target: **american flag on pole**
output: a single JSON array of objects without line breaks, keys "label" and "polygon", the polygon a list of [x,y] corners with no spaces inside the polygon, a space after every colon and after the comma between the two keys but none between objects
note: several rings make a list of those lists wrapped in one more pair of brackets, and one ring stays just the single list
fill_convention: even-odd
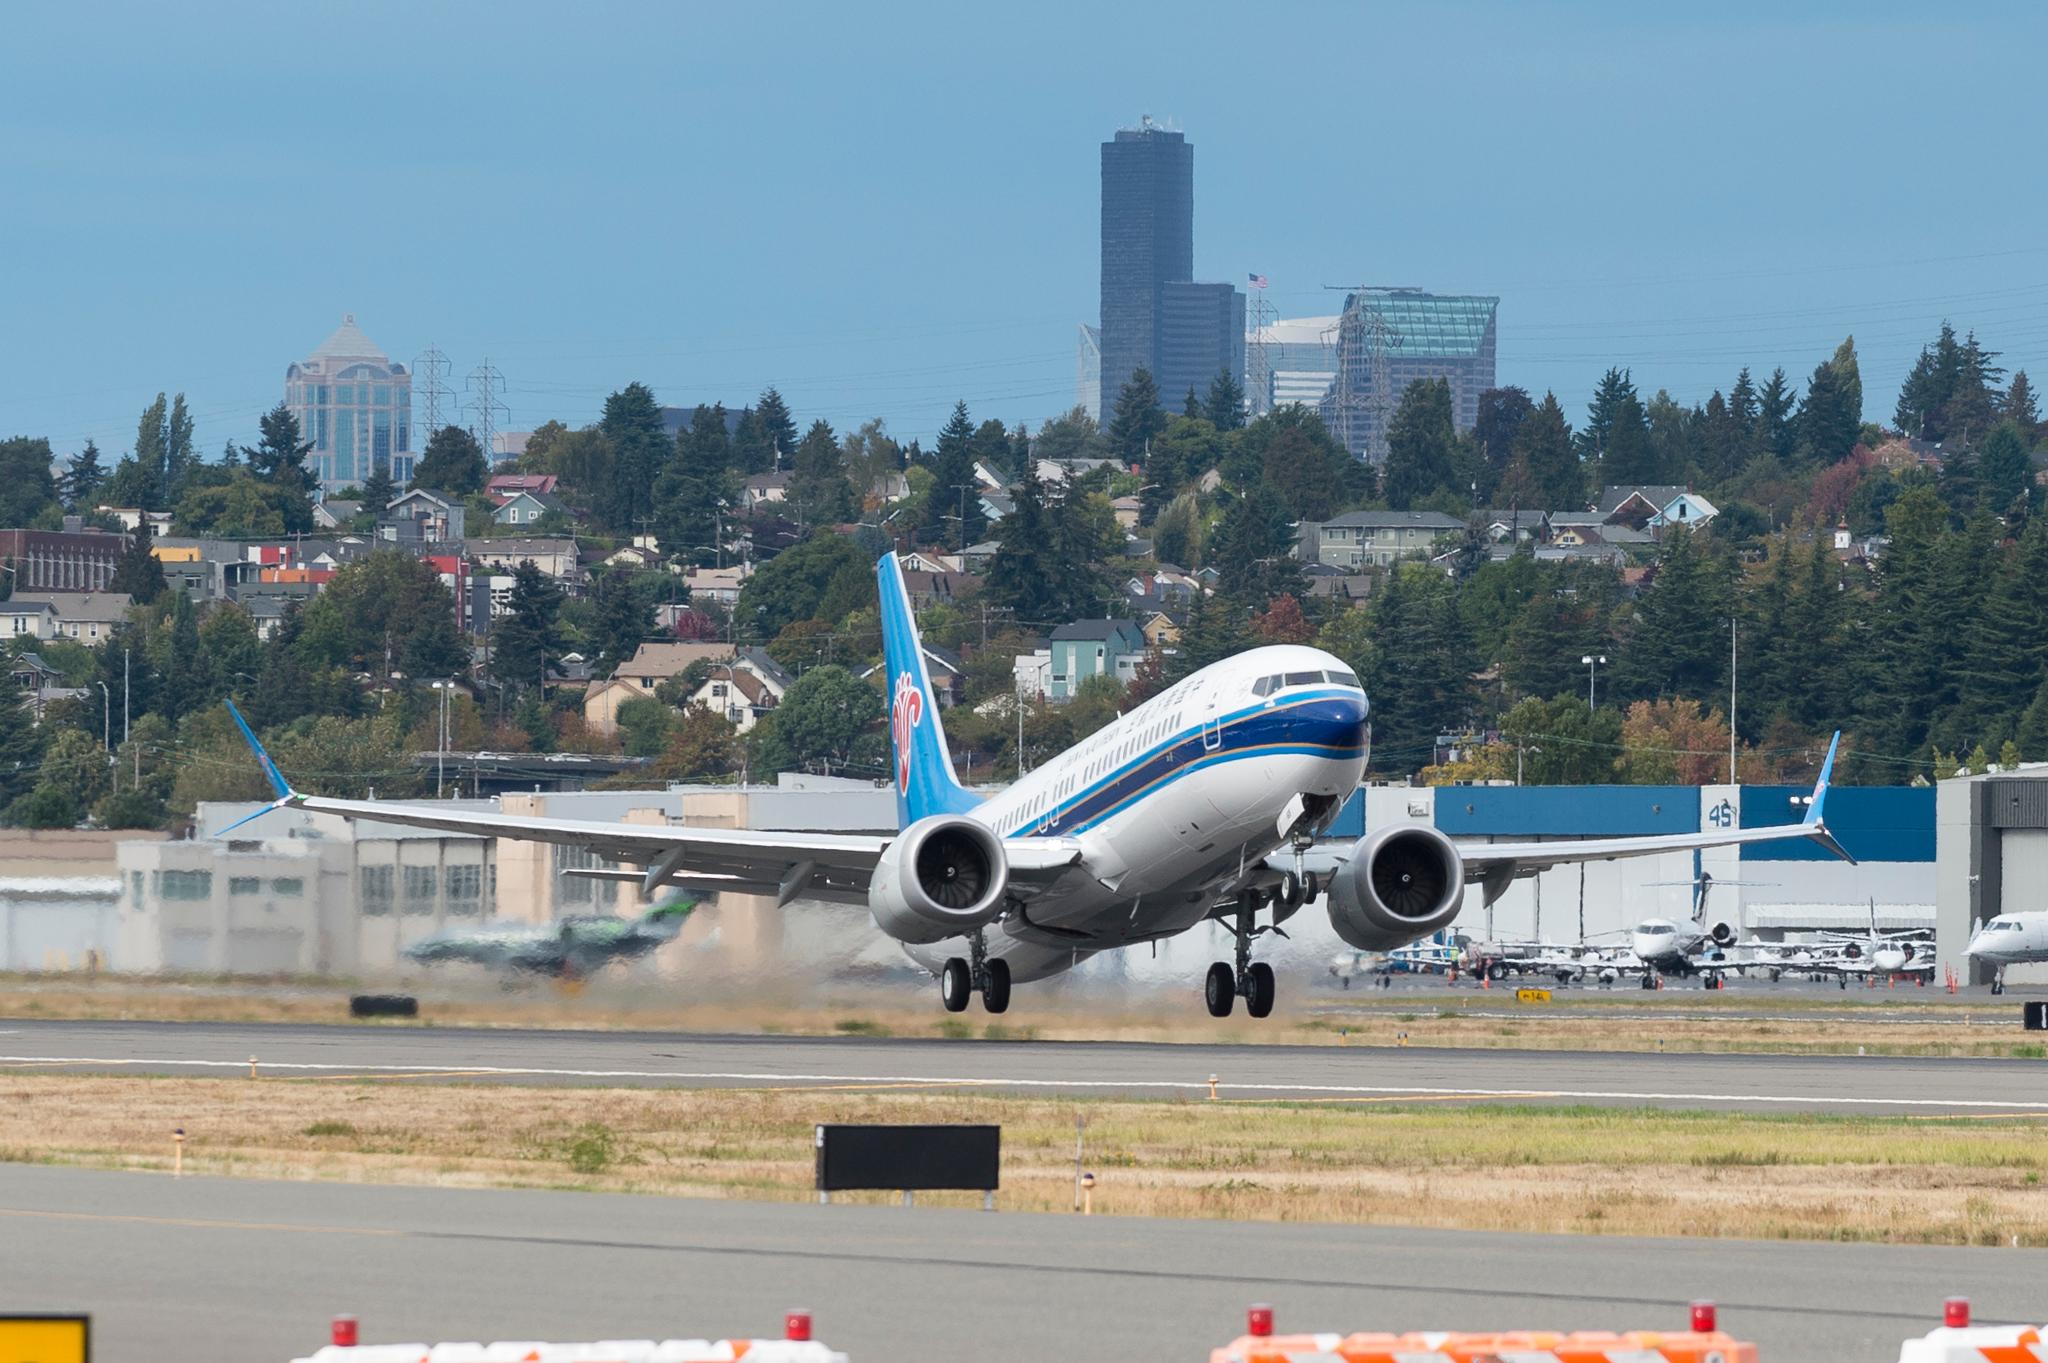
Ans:
[{"label": "american flag on pole", "polygon": [[1256,273],[1251,273],[1248,280],[1253,288],[1264,289],[1268,287],[1268,280],[1266,276]]}]

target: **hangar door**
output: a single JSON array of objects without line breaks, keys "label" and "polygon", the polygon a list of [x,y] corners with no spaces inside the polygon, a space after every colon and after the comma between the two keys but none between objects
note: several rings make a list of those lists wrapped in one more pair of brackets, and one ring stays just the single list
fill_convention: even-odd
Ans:
[{"label": "hangar door", "polygon": [[2048,830],[2007,828],[2000,836],[2001,881],[2002,893],[1999,908],[2002,913],[2030,912],[2048,909]]}]

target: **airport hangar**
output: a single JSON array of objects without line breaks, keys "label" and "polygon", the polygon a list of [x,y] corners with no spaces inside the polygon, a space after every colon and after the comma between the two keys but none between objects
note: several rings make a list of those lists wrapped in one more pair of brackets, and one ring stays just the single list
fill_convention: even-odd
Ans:
[{"label": "airport hangar", "polygon": [[[93,951],[113,970],[350,973],[390,970],[411,941],[488,917],[540,922],[566,912],[637,912],[635,887],[567,875],[591,860],[569,849],[472,839],[280,810],[222,840],[205,837],[256,806],[206,805],[198,813],[199,838],[168,842],[140,838],[115,846],[112,866],[79,866],[97,894],[75,896],[71,932],[54,930],[45,886],[30,960],[10,946],[8,889],[0,881],[0,964],[31,970]],[[2013,897],[2048,868],[2048,786],[2026,772],[1922,787],[1838,787],[1829,794],[1828,823],[1859,861],[1850,867],[1804,841],[1564,867],[1518,882],[1488,912],[1471,893],[1458,927],[1472,935],[1569,941],[1622,933],[1644,918],[1688,919],[1698,872],[1713,878],[1706,918],[1767,941],[1824,930],[1864,932],[1875,908],[1878,929],[1939,928],[1939,969],[1969,979],[1963,948],[1976,920],[1998,910],[2032,906]],[[1630,835],[1797,822],[1807,790],[1791,786],[1413,787],[1365,787],[1339,814],[1330,838],[1345,842],[1387,822],[1430,822],[1454,837],[1471,839]],[[791,775],[772,787],[693,786],[646,792],[551,791],[501,797],[505,811],[582,819],[686,822],[695,826],[867,831],[893,828],[893,793],[864,783]],[[737,957],[810,956],[813,937],[832,961],[900,969],[901,957],[858,914],[827,907],[791,915],[748,901],[707,916],[669,954],[676,967],[708,941]],[[1084,967],[1085,974],[1179,982],[1198,974],[1223,939],[1198,930],[1151,952],[1114,953]],[[1269,944],[1274,964],[1318,970],[1343,948],[1316,911],[1289,921],[1290,942]]]}]

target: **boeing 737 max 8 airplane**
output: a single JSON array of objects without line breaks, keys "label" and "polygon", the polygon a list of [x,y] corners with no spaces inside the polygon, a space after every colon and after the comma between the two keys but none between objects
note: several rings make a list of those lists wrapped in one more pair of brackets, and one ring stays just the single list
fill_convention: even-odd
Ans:
[{"label": "boeing 737 max 8 airplane", "polygon": [[1274,971],[1251,957],[1254,942],[1310,902],[1323,901],[1337,935],[1357,949],[1382,952],[1428,936],[1456,919],[1469,883],[1491,902],[1517,877],[1560,864],[1805,836],[1847,858],[1822,821],[1833,743],[1801,825],[1653,836],[1462,844],[1421,823],[1378,828],[1338,854],[1323,875],[1306,870],[1308,850],[1359,785],[1369,758],[1368,700],[1357,678],[1337,656],[1304,646],[1257,647],[1200,670],[986,800],[956,780],[896,555],[877,563],[899,832],[885,837],[571,821],[324,797],[294,791],[236,714],[282,806],[452,832],[571,845],[636,868],[594,872],[638,883],[647,894],[663,887],[865,905],[877,925],[938,979],[944,1007],[959,1012],[977,991],[990,1013],[1007,1008],[1013,983],[1051,977],[1095,953],[1168,938],[1214,919],[1235,933],[1234,959],[1211,964],[1205,984],[1209,1012],[1226,1017],[1240,996],[1255,1018],[1275,1005]]}]

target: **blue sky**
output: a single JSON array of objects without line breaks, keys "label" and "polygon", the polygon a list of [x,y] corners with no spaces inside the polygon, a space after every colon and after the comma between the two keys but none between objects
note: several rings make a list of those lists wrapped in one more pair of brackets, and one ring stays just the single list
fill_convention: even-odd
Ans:
[{"label": "blue sky", "polygon": [[1557,390],[1575,417],[1607,363],[1631,366],[1642,389],[1701,399],[1743,365],[1804,375],[1851,331],[1862,354],[1869,415],[1886,417],[1916,350],[1945,316],[2048,379],[2048,219],[2035,74],[2048,23],[2039,7],[1835,5],[1150,5],[346,4],[17,6],[0,59],[1,434],[48,434],[61,454],[93,436],[110,456],[130,447],[137,413],[159,389],[188,392],[209,457],[280,397],[285,365],[308,352],[348,313],[399,361],[438,344],[460,378],[488,357],[508,378],[509,427],[593,419],[607,391],[638,377],[668,402],[743,401],[775,382],[802,420],[885,418],[897,435],[929,437],[959,397],[979,416],[1037,422],[1073,404],[1075,327],[1096,315],[1099,142],[1146,112],[1183,128],[1196,146],[1196,267],[1205,279],[1266,272],[1283,316],[1334,310],[1323,285],[1362,281],[1500,293],[1500,381]]}]

